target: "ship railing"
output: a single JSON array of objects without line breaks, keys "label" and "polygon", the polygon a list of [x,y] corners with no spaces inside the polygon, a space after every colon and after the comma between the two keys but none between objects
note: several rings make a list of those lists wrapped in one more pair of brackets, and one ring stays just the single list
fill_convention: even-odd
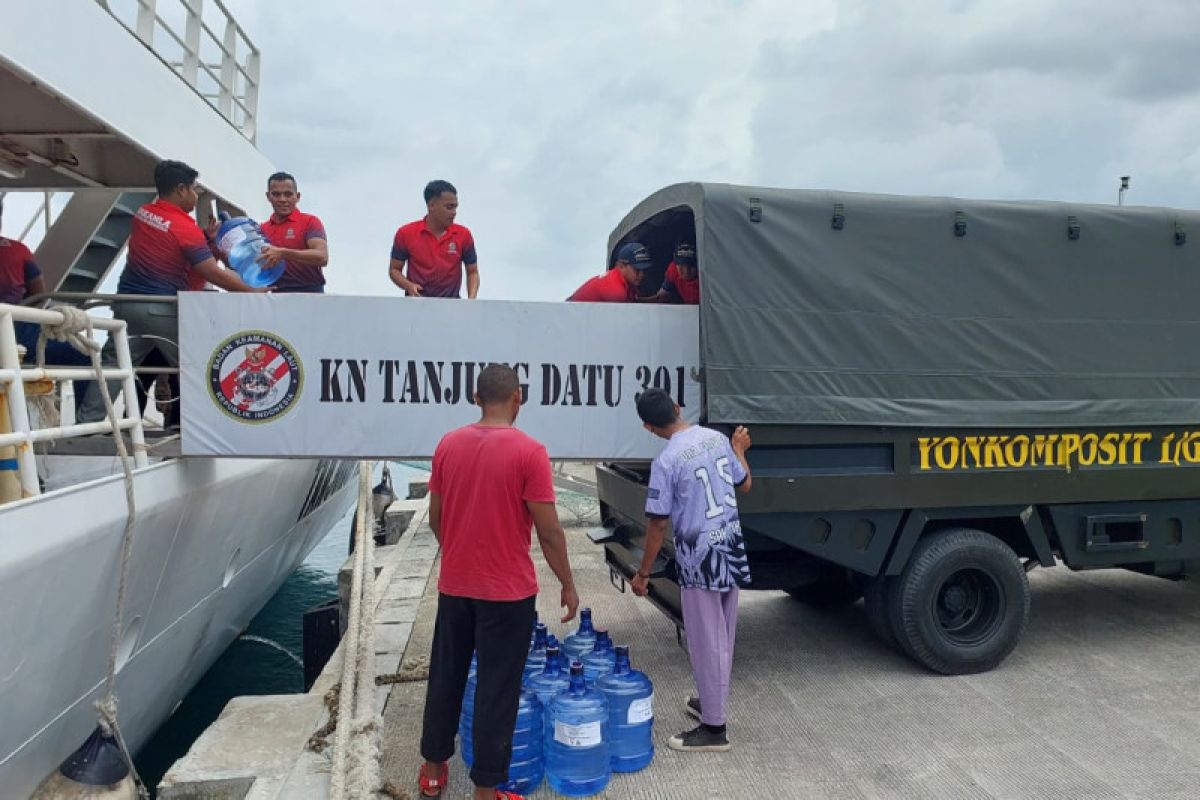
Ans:
[{"label": "ship railing", "polygon": [[221,0],[95,0],[174,71],[251,142],[255,141],[261,62],[260,52]]},{"label": "ship railing", "polygon": [[[59,326],[67,324],[66,316],[57,310],[0,304],[0,385],[7,400],[7,424],[0,428],[0,455],[10,448],[14,450],[21,493],[24,498],[41,494],[33,445],[98,434],[115,434],[113,420],[33,428],[28,410],[25,384],[43,381],[91,380],[97,377],[93,368],[84,367],[48,366],[41,368],[23,366],[18,354],[15,324],[19,322]],[[135,374],[129,349],[126,323],[122,320],[92,316],[93,328],[107,332],[114,341],[117,366],[102,368],[102,376],[108,380],[120,380],[124,408],[116,422],[116,429],[129,432],[135,468],[149,464],[142,419],[136,393]]]}]

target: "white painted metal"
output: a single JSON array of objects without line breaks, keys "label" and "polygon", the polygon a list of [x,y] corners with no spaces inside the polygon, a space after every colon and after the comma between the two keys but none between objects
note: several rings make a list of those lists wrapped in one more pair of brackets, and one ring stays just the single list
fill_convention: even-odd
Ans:
[{"label": "white painted metal", "polygon": [[[52,223],[51,208],[51,203],[52,199],[56,193],[52,191],[47,191],[42,193],[43,199],[34,212],[28,223],[22,228],[17,240],[24,242],[28,237],[35,226],[41,221],[43,222],[43,231],[49,231]],[[4,195],[0,193],[0,200]]]},{"label": "white painted metal", "polygon": [[[0,445],[17,445],[20,478],[24,495],[30,498],[40,493],[33,443],[96,433],[113,433],[111,421],[56,427],[53,433],[43,430],[35,434],[28,415],[23,380],[4,379],[22,372],[14,328],[14,322],[26,322],[41,325],[63,325],[65,316],[59,311],[0,304],[0,383],[6,383],[12,433],[0,436]],[[122,379],[122,394],[125,399],[123,424],[118,425],[118,429],[129,430],[135,465],[142,468],[148,465],[143,427],[136,399],[136,388],[125,323],[120,319],[92,317],[94,328],[108,332],[114,338],[118,370],[103,369],[107,377]],[[76,371],[48,368],[38,371],[55,378],[72,376]]]},{"label": "white painted metal", "polygon": [[[176,0],[184,11],[184,22],[182,34],[160,14],[156,0],[138,0],[135,19],[131,20],[103,0],[95,0],[166,62],[177,69],[185,82],[211,101],[222,115],[253,142],[256,130],[259,51],[220,0],[189,0]],[[205,62],[201,55],[206,41],[214,43],[221,54],[220,62],[214,64]],[[159,28],[179,51],[156,40],[156,33]],[[214,93],[202,91],[206,81],[204,75],[218,88]],[[215,29],[206,19],[206,9],[216,9],[209,17],[216,18]],[[238,76],[244,79],[244,90],[238,91]],[[218,37],[216,27],[222,31]]]},{"label": "white painted metal", "polygon": [[[317,462],[186,459],[165,462],[135,471],[135,494],[139,508],[126,612],[125,653],[118,673],[119,719],[131,747],[137,750],[351,504],[354,484],[349,480],[313,513],[298,521],[302,504],[315,479]],[[25,797],[95,726],[93,703],[102,693],[110,626],[115,602],[125,508],[122,480],[108,477],[0,507],[0,606],[10,610],[0,620],[0,702],[5,717],[0,734],[0,797]]]},{"label": "white painted metal", "polygon": [[[227,201],[244,208],[261,196],[263,180],[274,168],[246,136],[146,46],[99,3],[76,0],[18,0],[4,5],[4,22],[0,27],[0,69],[49,94],[43,103],[55,103],[53,120],[14,120],[21,130],[44,129],[52,122],[55,130],[105,131],[116,135],[113,144],[100,149],[105,140],[87,140],[90,144],[77,143],[76,151],[93,158],[90,174],[111,188],[149,188],[154,159],[180,158],[199,170],[202,184]],[[252,99],[257,93],[257,52],[247,44],[249,54],[236,71],[247,80],[246,105],[249,114],[242,127],[253,132]],[[10,117],[33,105],[32,95],[28,106],[4,106],[2,115]],[[49,171],[40,167],[30,178],[50,180]],[[59,184],[33,185],[28,181],[18,184],[40,189]],[[213,7],[223,11],[223,5],[211,0]]]}]

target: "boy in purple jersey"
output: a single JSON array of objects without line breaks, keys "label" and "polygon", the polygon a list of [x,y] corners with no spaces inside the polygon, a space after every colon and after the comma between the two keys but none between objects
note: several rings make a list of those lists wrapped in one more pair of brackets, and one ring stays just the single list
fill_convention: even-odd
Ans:
[{"label": "boy in purple jersey", "polygon": [[651,570],[670,522],[673,528],[677,573],[690,659],[699,696],[687,699],[686,710],[702,724],[669,739],[668,746],[679,751],[728,751],[731,746],[727,737],[725,708],[728,695],[734,647],[739,588],[750,585],[750,576],[738,514],[735,490],[750,491],[751,477],[745,454],[752,444],[747,428],[739,426],[730,440],[719,432],[682,421],[679,406],[662,389],[650,389],[637,400],[637,409],[646,429],[669,442],[652,464],[646,505],[647,533],[643,561],[631,584],[634,594],[645,597]]}]

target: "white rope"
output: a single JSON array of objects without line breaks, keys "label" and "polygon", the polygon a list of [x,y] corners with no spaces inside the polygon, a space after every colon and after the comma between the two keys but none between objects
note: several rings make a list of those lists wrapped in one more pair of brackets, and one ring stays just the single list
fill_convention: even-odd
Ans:
[{"label": "white rope", "polygon": [[374,655],[374,622],[375,600],[374,549],[370,462],[362,461],[359,465],[359,493],[346,639],[344,643],[341,684],[330,788],[331,800],[362,800],[375,797],[381,782],[379,759],[382,721],[374,709],[375,676]]},{"label": "white rope", "polygon": [[126,761],[140,797],[149,799],[149,794],[134,765],[132,756],[118,723],[116,685],[117,661],[123,624],[123,614],[128,588],[136,513],[133,478],[128,451],[119,424],[119,419],[104,376],[100,345],[94,340],[92,320],[83,310],[69,306],[60,306],[53,309],[64,316],[63,323],[56,325],[42,325],[37,345],[37,363],[39,368],[44,367],[46,338],[67,342],[79,352],[89,356],[115,440],[119,461],[123,472],[127,515],[122,538],[120,573],[115,613],[110,638],[110,648],[105,679],[104,696],[95,704],[98,714],[98,723],[104,734],[115,739]]}]

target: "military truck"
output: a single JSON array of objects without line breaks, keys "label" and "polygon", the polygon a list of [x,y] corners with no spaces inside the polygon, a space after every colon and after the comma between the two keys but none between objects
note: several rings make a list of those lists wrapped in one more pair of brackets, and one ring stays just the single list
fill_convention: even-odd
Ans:
[{"label": "military truck", "polygon": [[[1119,568],[1170,579],[1184,578],[1200,564],[1200,259],[1197,254],[1200,212],[1039,202],[1001,202],[690,184],[667,187],[641,202],[611,233],[610,253],[627,240],[646,243],[662,271],[680,239],[696,244],[700,269],[701,420],[712,427],[750,426],[754,487],[739,503],[754,588],[781,590],[814,607],[863,602],[868,621],[881,637],[933,671],[954,675],[989,670],[1011,653],[1026,626],[1031,601],[1027,573],[1036,567]],[[597,469],[603,528],[594,533],[620,589],[641,563],[648,463],[608,463]],[[655,565],[649,596],[660,609],[681,622],[670,546]],[[642,287],[652,293],[659,285],[652,274]]]}]

